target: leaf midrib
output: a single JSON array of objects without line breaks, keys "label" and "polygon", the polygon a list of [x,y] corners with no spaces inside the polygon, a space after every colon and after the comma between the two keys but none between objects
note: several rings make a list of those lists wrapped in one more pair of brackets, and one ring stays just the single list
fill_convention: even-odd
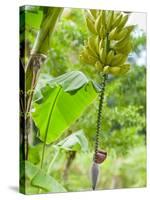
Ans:
[{"label": "leaf midrib", "polygon": [[60,87],[54,99],[54,101],[51,107],[50,108],[50,114],[49,114],[46,128],[44,141],[42,154],[41,163],[41,168],[42,170],[44,159],[45,149],[48,133],[48,131],[51,121],[52,114],[54,110],[57,100],[60,94],[62,88]]}]

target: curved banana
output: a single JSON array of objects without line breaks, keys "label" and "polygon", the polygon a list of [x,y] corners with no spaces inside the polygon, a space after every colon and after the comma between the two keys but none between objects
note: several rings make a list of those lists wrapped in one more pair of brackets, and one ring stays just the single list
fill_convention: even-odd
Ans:
[{"label": "curved banana", "polygon": [[117,35],[117,28],[115,26],[115,28],[111,30],[111,33],[110,31],[108,38],[109,36],[109,40],[115,40]]},{"label": "curved banana", "polygon": [[107,66],[108,65],[111,63],[114,57],[114,51],[112,50],[111,49],[107,55],[106,62]]},{"label": "curved banana", "polygon": [[114,11],[108,11],[108,18],[106,26],[107,28],[108,33],[111,29],[114,17]]},{"label": "curved banana", "polygon": [[99,15],[96,20],[95,23],[95,29],[98,34],[100,33],[100,29],[101,25],[102,17],[103,16]]},{"label": "curved banana", "polygon": [[121,22],[122,18],[123,17],[121,13],[119,14],[118,15],[114,21],[113,25],[112,23],[112,28],[114,28]]},{"label": "curved banana", "polygon": [[97,58],[97,52],[95,42],[95,37],[92,37],[92,36],[88,38],[88,45],[89,49],[93,52],[93,56],[94,54]]},{"label": "curved banana", "polygon": [[99,48],[99,56],[102,63],[105,64],[106,56],[106,52],[105,48],[101,48],[100,50]]},{"label": "curved banana", "polygon": [[91,34],[91,35],[88,39],[84,44],[85,47],[81,54],[80,58],[82,62],[93,65],[98,72],[101,72],[114,75],[120,75],[125,73],[129,70],[130,66],[129,64],[126,64],[127,59],[129,54],[132,50],[132,43],[131,34],[135,27],[131,25],[129,26],[126,25],[127,21],[128,21],[129,15],[125,14],[122,12],[98,10],[88,10],[86,16],[87,26]]},{"label": "curved banana", "polygon": [[110,70],[110,66],[105,66],[103,70],[103,71],[105,74],[109,74]]},{"label": "curved banana", "polygon": [[120,54],[115,55],[112,60],[110,64],[112,65],[110,66],[115,66],[123,64],[126,60],[127,58],[128,57],[123,54],[118,53]]},{"label": "curved banana", "polygon": [[109,72],[113,75],[120,75],[121,69],[121,68],[117,66],[115,67],[110,67]]},{"label": "curved banana", "polygon": [[92,16],[96,19],[97,14],[97,10],[93,9],[90,9],[90,12]]},{"label": "curved banana", "polygon": [[118,26],[119,29],[123,28],[125,25],[129,17],[130,16],[127,15],[123,16]]},{"label": "curved banana", "polygon": [[104,71],[103,70],[103,66],[101,62],[99,61],[98,60],[95,64],[96,70],[100,72]]},{"label": "curved banana", "polygon": [[94,34],[97,34],[95,30],[94,24],[93,24],[92,20],[88,17],[86,17],[87,26],[90,32]]}]

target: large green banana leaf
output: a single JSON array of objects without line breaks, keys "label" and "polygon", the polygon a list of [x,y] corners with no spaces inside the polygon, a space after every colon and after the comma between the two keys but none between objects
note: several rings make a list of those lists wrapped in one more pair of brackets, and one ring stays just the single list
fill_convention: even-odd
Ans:
[{"label": "large green banana leaf", "polygon": [[62,134],[76,119],[80,117],[80,116],[87,107],[88,105],[92,103],[97,96],[97,91],[92,81],[88,80],[86,76],[82,73],[78,71],[73,71],[60,76],[60,77],[54,79],[45,85],[41,90],[42,97],[37,101],[33,105],[34,108],[32,114],[33,119],[36,125],[39,129],[39,137],[43,142],[48,144],[58,139]]},{"label": "large green banana leaf", "polygon": [[50,192],[66,192],[66,189],[54,178],[42,170],[40,169],[35,165],[28,161],[24,161],[26,162],[21,162],[21,167],[24,169],[24,165],[25,166],[25,170],[23,170],[21,171],[23,172],[20,177],[20,179],[24,181],[24,176],[26,179],[26,185],[23,185],[23,187],[21,189],[22,192],[28,194],[34,194],[38,193],[40,187],[41,191],[41,193]]},{"label": "large green banana leaf", "polygon": [[59,142],[56,146],[57,146],[61,149],[62,149],[66,151],[75,151],[88,152],[88,141],[83,131],[84,130],[79,130],[74,133],[70,135],[64,139]]}]

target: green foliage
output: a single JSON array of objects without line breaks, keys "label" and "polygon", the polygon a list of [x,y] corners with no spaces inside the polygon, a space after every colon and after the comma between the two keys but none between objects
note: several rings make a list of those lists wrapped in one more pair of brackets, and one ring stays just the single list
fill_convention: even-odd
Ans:
[{"label": "green foliage", "polygon": [[79,151],[88,152],[88,142],[87,138],[86,138],[84,133],[83,130],[80,130],[70,135],[69,136],[58,143],[57,146],[61,149],[68,151]]},{"label": "green foliage", "polygon": [[106,188],[104,189],[112,188],[110,189],[116,188],[120,188],[127,187],[125,188],[136,187],[145,187],[146,185],[146,172],[145,174],[146,166],[146,150],[144,145],[142,145],[142,146],[134,148],[124,157],[116,157],[115,155],[115,151],[112,151],[108,156],[108,158],[105,164],[105,165],[102,166],[101,171],[102,176],[101,177],[100,188]]},{"label": "green foliage", "polygon": [[[24,186],[25,188],[26,194],[31,194],[35,192],[35,190],[38,194],[39,188],[41,189],[40,193],[49,192],[64,192],[66,191],[64,187],[61,184],[57,183],[59,182],[47,174],[43,171],[38,168],[37,166],[32,164],[31,162],[27,161],[23,163],[21,163],[23,167],[24,165],[25,167],[25,173],[26,181]],[[22,176],[21,178],[23,178]]]},{"label": "green foliage", "polygon": [[[81,114],[88,105],[96,98],[97,94],[92,82],[87,79],[81,72],[72,72],[64,75],[58,78],[54,79],[42,89],[42,98],[34,103],[34,107],[35,111],[32,114],[32,116],[36,125],[40,131],[39,136],[42,141],[48,144],[58,139],[65,129],[69,127]],[[42,119],[44,115],[44,120]]]},{"label": "green foliage", "polygon": [[[35,93],[34,94],[33,117],[36,127],[33,126],[34,139],[33,144],[29,145],[29,160],[26,164],[26,174],[21,174],[21,181],[26,178],[25,185],[27,194],[50,192],[88,190],[91,188],[89,172],[93,158],[93,147],[96,130],[96,123],[98,104],[98,99],[96,102],[97,93],[96,89],[98,89],[91,79],[95,81],[100,82],[99,74],[96,74],[93,67],[88,65],[83,65],[79,60],[79,53],[81,50],[88,33],[83,13],[83,10],[75,9],[65,9],[55,28],[55,33],[51,39],[51,49],[48,45],[48,56],[46,61],[42,67]],[[102,122],[102,133],[100,136],[100,148],[107,150],[108,154],[108,158],[100,167],[100,180],[97,188],[105,189],[131,187],[143,187],[146,183],[146,154],[145,145],[146,125],[145,120],[146,98],[146,71],[145,66],[140,66],[132,64],[136,53],[140,59],[141,53],[145,48],[146,38],[145,33],[139,35],[133,36],[134,52],[129,60],[132,65],[131,69],[127,75],[115,78],[109,75],[106,87],[106,94],[104,100],[104,104]],[[38,29],[37,20],[31,20],[32,25],[28,24],[26,31],[27,41],[27,56],[31,50],[37,34],[36,25]],[[74,151],[76,155],[68,169],[68,179],[64,180],[63,175],[67,165],[69,152]],[[45,146],[45,157],[42,170],[39,169],[42,157],[43,145],[45,139],[46,129],[48,136],[45,143],[52,143]],[[42,9],[35,10],[29,7],[29,15],[43,12]],[[20,166],[24,169],[24,163]],[[23,184],[21,190],[23,191]]]}]

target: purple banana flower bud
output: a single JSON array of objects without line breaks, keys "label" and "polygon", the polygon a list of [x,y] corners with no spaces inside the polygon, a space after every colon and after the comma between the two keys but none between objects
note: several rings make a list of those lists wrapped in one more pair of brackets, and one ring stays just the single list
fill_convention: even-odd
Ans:
[{"label": "purple banana flower bud", "polygon": [[99,167],[97,163],[93,162],[92,169],[91,168],[92,182],[92,187],[94,191],[96,187],[96,186],[99,173]]}]

